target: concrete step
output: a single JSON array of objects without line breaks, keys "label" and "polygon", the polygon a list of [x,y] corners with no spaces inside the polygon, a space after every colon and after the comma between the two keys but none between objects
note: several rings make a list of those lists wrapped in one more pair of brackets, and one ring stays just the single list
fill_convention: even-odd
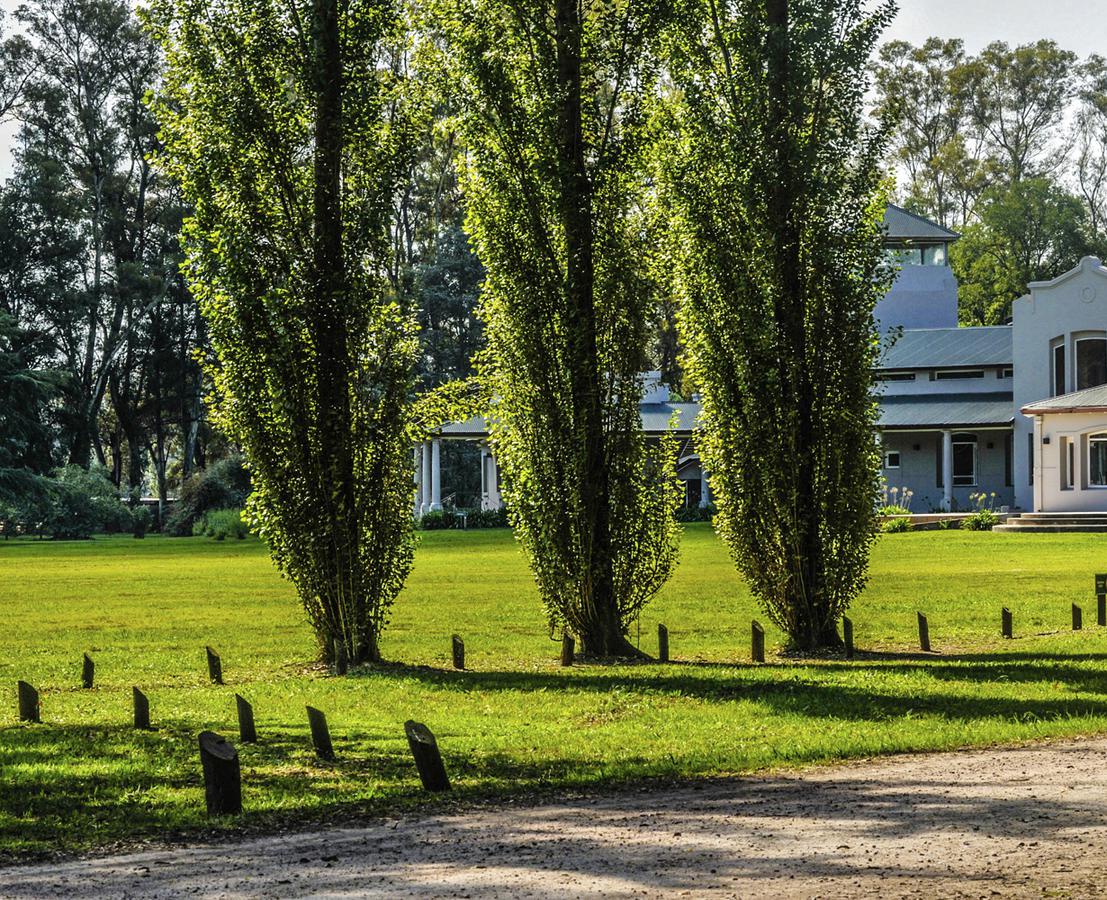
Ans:
[{"label": "concrete step", "polygon": [[1023,533],[1107,533],[1107,524],[1095,524],[1091,523],[1075,524],[1053,524],[1031,523],[1019,525],[1010,523],[1003,525],[999,525],[992,528],[992,532]]},{"label": "concrete step", "polygon": [[1086,511],[1030,512],[1018,514],[1012,514],[1012,518],[1016,518],[1023,521],[1044,520],[1054,519],[1059,517],[1064,518],[1082,519],[1097,518],[1107,519],[1107,510],[1102,511]]},{"label": "concrete step", "polygon": [[1071,525],[1075,526],[1084,525],[1107,525],[1107,516],[1082,518],[1078,518],[1066,516],[1059,516],[1054,518],[1029,520],[1021,519],[1008,519],[1006,524],[1016,527],[1023,528],[1034,526],[1057,525]]}]

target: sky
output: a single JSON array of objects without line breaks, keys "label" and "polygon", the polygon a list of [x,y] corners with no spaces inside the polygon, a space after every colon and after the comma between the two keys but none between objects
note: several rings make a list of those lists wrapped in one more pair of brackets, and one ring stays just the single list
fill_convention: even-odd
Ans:
[{"label": "sky", "polygon": [[[887,39],[902,39],[918,44],[928,37],[961,38],[969,52],[975,52],[996,39],[1017,45],[1047,37],[1084,58],[1093,52],[1107,56],[1107,19],[1102,6],[1104,0],[899,0],[899,12],[887,33]],[[15,127],[8,123],[0,126],[0,178],[10,173],[10,150]],[[21,0],[0,0],[0,9],[11,14]]]}]

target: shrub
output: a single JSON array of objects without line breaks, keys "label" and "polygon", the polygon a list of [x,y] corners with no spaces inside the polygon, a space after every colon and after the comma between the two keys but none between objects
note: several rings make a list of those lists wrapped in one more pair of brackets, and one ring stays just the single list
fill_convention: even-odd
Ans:
[{"label": "shrub", "polygon": [[999,518],[994,508],[996,497],[994,491],[990,494],[983,492],[970,494],[970,500],[974,504],[975,510],[962,521],[962,528],[973,531],[989,530],[999,523]]},{"label": "shrub", "polygon": [[153,516],[150,510],[144,506],[140,505],[131,509],[131,527],[134,538],[139,539],[144,538],[153,520]]},{"label": "shrub", "polygon": [[906,518],[898,517],[892,517],[884,520],[881,525],[881,531],[886,534],[907,532],[912,530],[911,522]]},{"label": "shrub", "polygon": [[56,471],[47,488],[50,499],[48,513],[41,528],[57,540],[70,540],[89,539],[96,531],[118,532],[131,526],[131,514],[121,500],[115,487],[107,477],[102,466],[86,470],[78,466],[66,466]]},{"label": "shrub", "polygon": [[710,503],[705,506],[695,505],[678,508],[675,515],[678,522],[691,522],[712,521],[716,513],[716,508],[714,503]]},{"label": "shrub", "polygon": [[911,511],[906,507],[894,504],[888,504],[879,508],[879,515],[884,516],[909,515]]},{"label": "shrub", "polygon": [[443,530],[457,527],[458,521],[456,513],[452,510],[446,509],[428,511],[421,516],[418,522],[418,527],[422,530]]},{"label": "shrub", "polygon": [[243,512],[241,508],[227,508],[216,510],[208,510],[193,526],[193,535],[210,537],[220,541],[233,537],[240,540],[245,538],[249,532],[249,528],[243,518]]},{"label": "shrub", "polygon": [[502,507],[498,509],[486,510],[475,509],[468,513],[466,524],[468,528],[505,528],[510,526],[507,508]]},{"label": "shrub", "polygon": [[251,490],[250,477],[240,456],[235,455],[219,461],[192,476],[182,487],[179,501],[175,505],[165,524],[165,533],[174,536],[187,536],[195,533],[195,525],[209,511],[230,509],[243,507]]}]

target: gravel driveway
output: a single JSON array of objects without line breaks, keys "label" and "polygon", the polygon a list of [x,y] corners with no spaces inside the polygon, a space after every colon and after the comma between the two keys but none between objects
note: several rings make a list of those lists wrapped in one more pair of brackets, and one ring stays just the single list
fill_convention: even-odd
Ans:
[{"label": "gravel driveway", "polygon": [[1011,749],[896,757],[810,770],[801,774],[714,781],[691,787],[653,788],[571,802],[485,808],[470,812],[248,841],[0,870],[0,897],[173,898],[407,897],[530,898],[680,896],[698,897],[1107,897],[1107,738]]}]

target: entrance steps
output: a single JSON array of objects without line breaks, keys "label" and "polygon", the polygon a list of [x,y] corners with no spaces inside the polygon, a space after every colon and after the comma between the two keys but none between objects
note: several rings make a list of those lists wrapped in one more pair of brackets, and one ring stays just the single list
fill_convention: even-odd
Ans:
[{"label": "entrance steps", "polygon": [[1014,514],[1009,517],[1006,522],[993,528],[993,532],[1024,533],[1107,533],[1107,512],[1061,512],[1051,513],[1045,512]]}]

